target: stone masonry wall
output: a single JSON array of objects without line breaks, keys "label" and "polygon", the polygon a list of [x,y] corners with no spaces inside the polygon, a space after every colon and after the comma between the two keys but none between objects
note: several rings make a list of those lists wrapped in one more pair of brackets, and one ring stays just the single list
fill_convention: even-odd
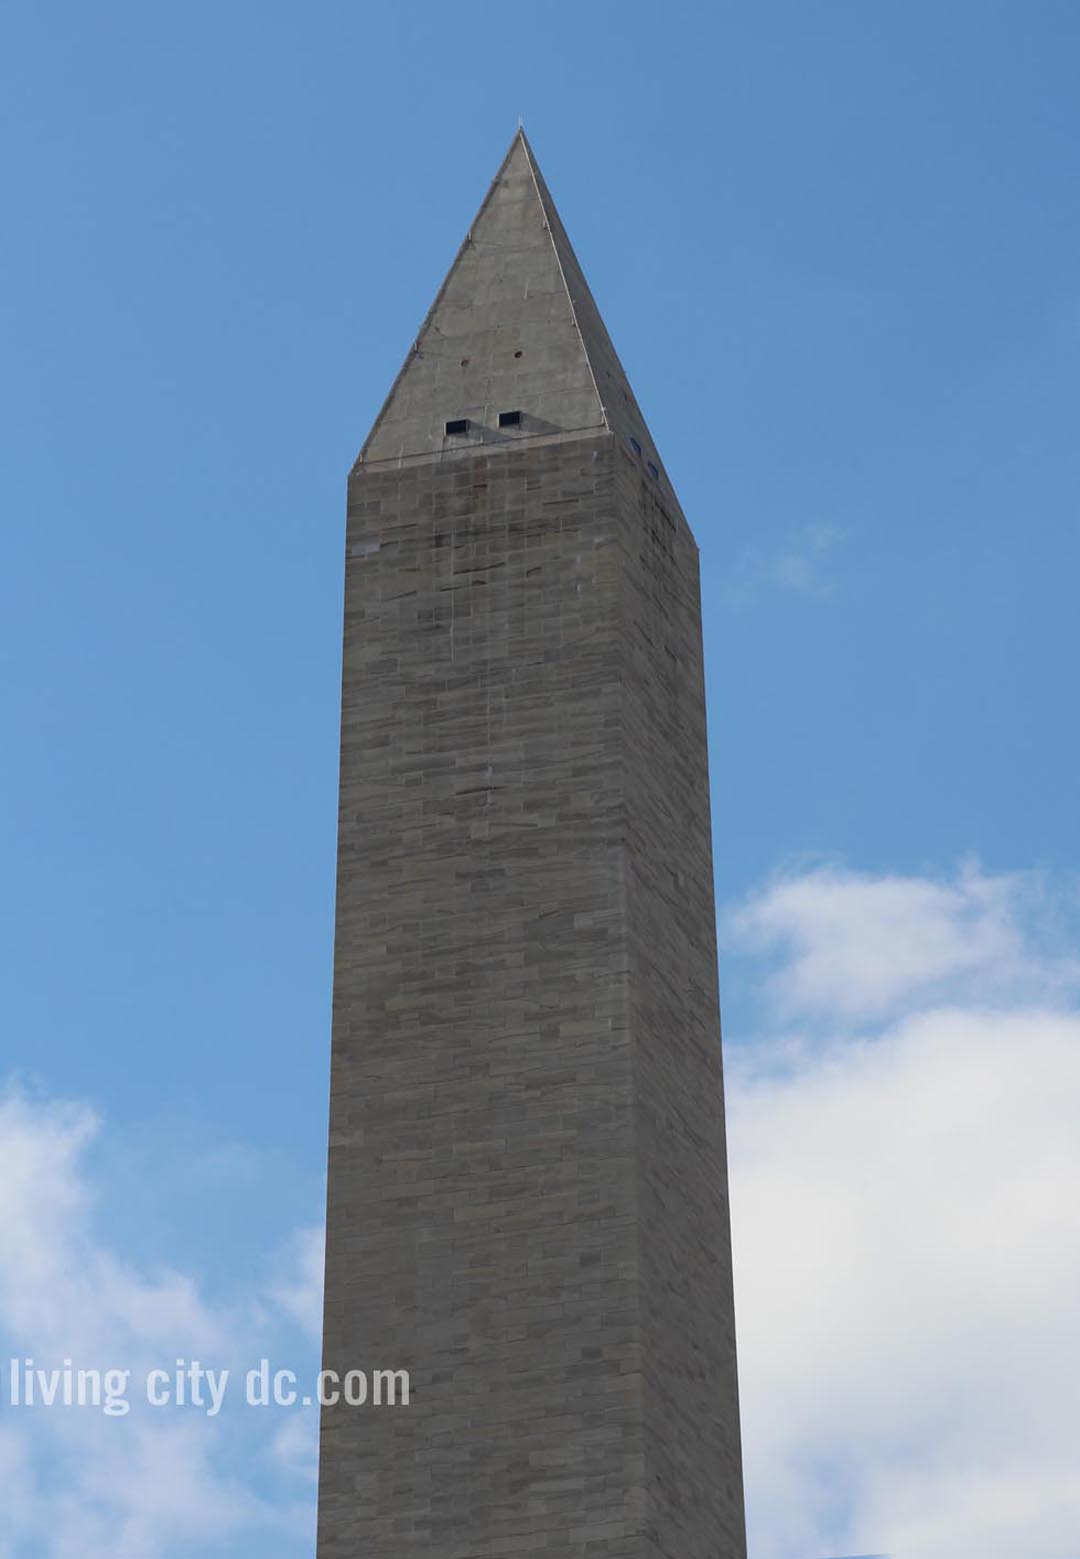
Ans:
[{"label": "stone masonry wall", "polygon": [[328,1368],[408,1368],[414,1393],[409,1407],[328,1408],[323,1415],[318,1559],[743,1559],[696,564],[690,533],[663,518],[639,468],[609,433],[358,470],[349,486],[328,1231],[325,1362]]}]

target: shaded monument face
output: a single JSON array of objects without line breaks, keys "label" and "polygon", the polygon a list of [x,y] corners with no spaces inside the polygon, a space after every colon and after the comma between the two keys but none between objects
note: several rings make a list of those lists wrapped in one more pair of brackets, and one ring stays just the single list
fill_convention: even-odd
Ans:
[{"label": "shaded monument face", "polygon": [[318,1559],[742,1559],[745,1553],[730,1256],[696,548],[526,141],[516,137],[352,474],[349,486],[326,1295],[325,1368],[409,1371],[409,1405],[326,1408],[322,1425]]}]

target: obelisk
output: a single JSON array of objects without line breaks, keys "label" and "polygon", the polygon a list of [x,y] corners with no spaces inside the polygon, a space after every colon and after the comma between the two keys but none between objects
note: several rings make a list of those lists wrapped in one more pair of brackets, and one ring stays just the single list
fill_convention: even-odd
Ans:
[{"label": "obelisk", "polygon": [[333,1559],[744,1559],[745,1546],[724,1124],[697,547],[523,133],[517,134],[350,475],[348,504],[325,1334],[325,1367],[408,1370],[409,1405],[326,1408],[322,1428],[318,1556]]}]

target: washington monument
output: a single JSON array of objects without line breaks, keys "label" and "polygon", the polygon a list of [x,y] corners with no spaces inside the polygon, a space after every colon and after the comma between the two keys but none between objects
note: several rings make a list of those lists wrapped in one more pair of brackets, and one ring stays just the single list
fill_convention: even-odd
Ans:
[{"label": "washington monument", "polygon": [[696,545],[523,132],[517,133],[349,477],[325,1320],[325,1367],[408,1370],[409,1405],[323,1410],[317,1556],[332,1559],[744,1559],[745,1548]]}]

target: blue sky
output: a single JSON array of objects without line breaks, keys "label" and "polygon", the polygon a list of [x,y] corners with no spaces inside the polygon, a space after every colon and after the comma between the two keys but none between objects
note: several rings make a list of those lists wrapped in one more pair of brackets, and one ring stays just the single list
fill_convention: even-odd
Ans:
[{"label": "blue sky", "polygon": [[[0,408],[5,520],[1,587],[3,980],[0,1076],[21,1080],[6,1140],[25,1166],[52,1129],[72,1146],[72,1183],[90,1198],[75,1240],[89,1263],[111,1250],[151,1294],[161,1263],[188,1276],[206,1315],[242,1314],[307,1281],[302,1233],[320,1219],[327,1082],[344,476],[518,121],[525,125],[702,548],[726,1033],[746,1067],[745,1206],[757,1206],[753,1168],[781,1150],[793,1075],[813,1097],[825,1053],[862,1089],[867,1044],[899,1066],[922,1054],[913,1026],[944,1008],[1015,1023],[1016,1046],[1044,1043],[1053,1099],[1072,1080],[1077,870],[1076,580],[1080,554],[1077,8],[1071,4],[895,0],[646,7],[630,3],[465,12],[444,6],[12,4],[0,22],[3,246],[0,250]],[[829,1469],[808,1475],[804,1444],[747,1439],[759,1559],[900,1547],[910,1532],[882,1488],[914,1487],[912,1418],[869,1466],[839,1440]],[[146,1515],[132,1559],[210,1553],[209,1538]],[[1074,1553],[1080,1512],[1041,1491],[1046,1554]],[[263,1314],[267,1334],[306,1359],[315,1350],[298,1302]],[[939,1507],[957,1558],[987,1551],[955,1488]],[[280,1550],[262,1529],[259,1552],[295,1554],[308,1492],[299,1476]],[[793,1379],[764,1380],[750,1343],[743,1391],[786,1403]],[[745,1292],[769,1291],[770,1255],[747,1239]],[[44,1554],[30,1507],[8,1555]],[[790,1532],[764,1514],[782,1486],[793,1511]],[[46,1445],[33,1450],[36,1487],[59,1475]],[[982,1474],[1008,1451],[970,1445],[970,1465]],[[905,979],[880,976],[903,934]],[[0,1302],[0,1334],[28,1343]]]}]

